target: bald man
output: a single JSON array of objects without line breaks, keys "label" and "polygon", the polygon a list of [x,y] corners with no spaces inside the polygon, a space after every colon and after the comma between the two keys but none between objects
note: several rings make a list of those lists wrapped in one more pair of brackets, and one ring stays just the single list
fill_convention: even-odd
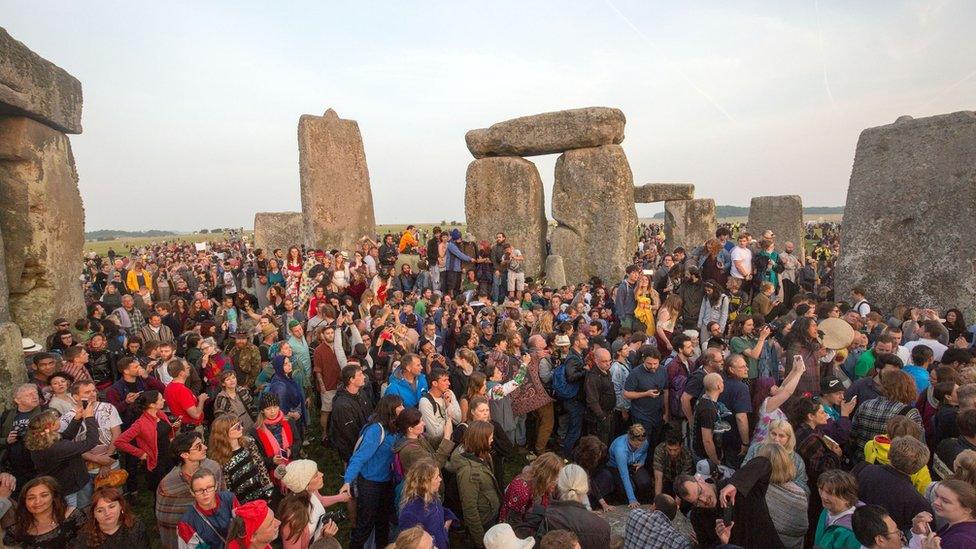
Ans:
[{"label": "bald man", "polygon": [[591,368],[586,374],[584,381],[584,391],[587,410],[586,420],[588,428],[588,434],[597,436],[605,444],[609,445],[610,435],[613,431],[613,411],[616,405],[616,395],[610,373],[612,358],[609,351],[603,348],[597,348],[594,352],[595,368]]}]

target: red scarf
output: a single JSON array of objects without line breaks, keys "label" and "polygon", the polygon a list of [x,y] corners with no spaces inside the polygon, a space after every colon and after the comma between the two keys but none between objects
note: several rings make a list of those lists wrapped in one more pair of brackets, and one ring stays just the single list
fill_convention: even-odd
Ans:
[{"label": "red scarf", "polygon": [[[281,455],[282,445],[289,453],[294,439],[289,422],[286,417],[279,409],[279,414],[273,419],[269,419],[265,418],[260,427],[256,432],[257,437],[266,455],[272,457]],[[281,424],[281,434],[282,442],[280,445],[277,439],[266,426],[267,424],[276,425]]]}]

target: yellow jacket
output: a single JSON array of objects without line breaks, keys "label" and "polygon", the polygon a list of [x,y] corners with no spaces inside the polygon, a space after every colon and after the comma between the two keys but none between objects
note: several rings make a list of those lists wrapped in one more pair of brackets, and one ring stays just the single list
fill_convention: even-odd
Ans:
[{"label": "yellow jacket", "polygon": [[[890,448],[890,439],[885,435],[878,435],[874,439],[867,442],[864,447],[865,457],[867,463],[884,465],[889,463],[888,453]],[[925,465],[910,477],[913,485],[920,494],[924,495],[926,489],[932,481],[929,468]]]},{"label": "yellow jacket", "polygon": [[[126,286],[130,292],[134,293],[138,292],[140,286],[138,280],[137,274],[134,270],[130,270],[127,275],[126,280]],[[150,272],[144,268],[142,273],[146,287],[152,292],[153,288],[152,278]]]},{"label": "yellow jacket", "polygon": [[406,249],[418,246],[419,242],[412,232],[408,231],[404,231],[401,237],[398,247],[398,252],[403,253]]}]

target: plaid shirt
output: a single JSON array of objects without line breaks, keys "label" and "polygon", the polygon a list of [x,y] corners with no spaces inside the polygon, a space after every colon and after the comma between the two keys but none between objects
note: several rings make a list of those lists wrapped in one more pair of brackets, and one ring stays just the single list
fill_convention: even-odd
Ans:
[{"label": "plaid shirt", "polygon": [[864,460],[864,445],[878,435],[885,433],[887,422],[896,415],[904,415],[913,420],[922,428],[922,418],[918,411],[911,406],[900,402],[892,401],[883,396],[865,402],[859,406],[853,418],[851,440],[851,455],[856,462]]},{"label": "plaid shirt", "polygon": [[692,547],[690,540],[685,536],[681,534],[662,512],[645,509],[636,509],[631,511],[626,525],[624,549],[639,549],[650,548],[673,549],[687,549]]}]

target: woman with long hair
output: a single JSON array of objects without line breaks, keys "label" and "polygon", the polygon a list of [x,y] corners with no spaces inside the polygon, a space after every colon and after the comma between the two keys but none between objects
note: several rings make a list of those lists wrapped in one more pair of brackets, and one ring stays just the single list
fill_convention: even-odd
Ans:
[{"label": "woman with long hair", "polygon": [[443,507],[439,494],[442,483],[440,468],[428,459],[422,459],[414,464],[404,478],[398,521],[399,529],[404,530],[420,524],[433,538],[436,549],[448,549],[449,545],[448,532],[451,524],[459,520],[452,510]]},{"label": "woman with long hair", "polygon": [[416,408],[406,408],[397,416],[396,423],[398,431],[401,437],[394,446],[394,453],[398,456],[401,469],[404,474],[412,469],[414,464],[422,460],[431,460],[441,467],[446,463],[455,445],[452,440],[453,430],[453,423],[449,420],[445,422],[443,436],[436,447],[431,442],[425,434],[425,423],[422,418],[421,412]]},{"label": "woman with long hair", "polygon": [[[87,469],[87,464],[82,455],[99,444],[99,426],[93,414],[97,401],[92,401],[83,409],[80,403],[74,409],[75,415],[63,432],[59,434],[60,418],[52,409],[30,418],[24,446],[31,452],[31,458],[38,475],[50,475],[56,480],[61,490],[66,493],[65,499],[70,506],[88,503],[78,498],[84,496],[84,491],[92,481]],[[79,441],[74,441],[84,423],[86,429],[85,438]]]},{"label": "woman with long hair", "polygon": [[553,495],[556,479],[564,464],[563,459],[553,452],[546,452],[524,468],[522,472],[515,476],[505,490],[504,498],[499,515],[499,521],[515,523],[519,523],[524,519],[525,513],[535,505],[548,506]]},{"label": "woman with long hair", "polygon": [[269,391],[278,397],[279,405],[285,414],[297,421],[301,430],[308,423],[308,414],[305,403],[304,393],[300,383],[295,379],[292,360],[283,354],[279,354],[272,359],[274,374],[269,382]]},{"label": "woman with long hair", "polygon": [[662,356],[669,356],[673,349],[671,342],[672,334],[678,322],[683,303],[683,299],[676,293],[671,293],[665,300],[658,311],[656,322],[656,339],[658,348]]},{"label": "woman with long hair", "polygon": [[281,268],[281,264],[277,258],[273,258],[268,261],[268,269],[267,274],[269,287],[279,286],[280,287],[284,287],[286,283],[285,276]]},{"label": "woman with long hair", "polygon": [[949,334],[948,341],[951,344],[961,337],[967,340],[967,342],[971,342],[972,335],[968,330],[963,314],[958,308],[951,308],[946,311],[944,317],[945,321],[944,324]]},{"label": "woman with long hair", "polygon": [[[826,355],[826,350],[820,342],[816,321],[808,317],[801,317],[795,321],[783,344],[787,357],[801,356],[805,366],[805,371],[801,378],[796,390],[800,394],[806,393],[819,394],[821,384],[822,370],[820,359]],[[830,363],[824,367],[829,367]]]},{"label": "woman with long hair", "polygon": [[717,238],[709,238],[704,245],[704,253],[699,262],[699,268],[703,281],[714,281],[721,287],[725,286],[728,275],[724,263],[721,258],[722,247]]},{"label": "woman with long hair", "polygon": [[160,481],[172,469],[172,458],[169,447],[179,428],[171,424],[166,414],[162,410],[166,402],[161,393],[155,390],[148,390],[141,393],[135,401],[135,405],[142,413],[128,429],[115,439],[114,444],[118,449],[140,460],[145,464],[147,483],[154,492]]},{"label": "woman with long hair", "polygon": [[299,248],[295,246],[291,246],[288,250],[285,263],[286,287],[288,295],[294,299],[301,298],[300,291],[300,287],[302,280],[304,263]]},{"label": "woman with long hair", "polygon": [[132,509],[120,490],[113,487],[104,487],[96,490],[92,496],[91,515],[80,531],[73,545],[75,549],[108,547],[138,549],[150,547],[149,536],[145,526]]},{"label": "woman with long hair", "polygon": [[634,291],[635,296],[636,306],[634,313],[635,318],[643,324],[645,328],[645,332],[648,337],[654,337],[656,333],[655,315],[660,306],[660,296],[653,287],[648,276],[642,274]]},{"label": "woman with long hair", "polygon": [[227,415],[232,417],[241,422],[245,432],[253,432],[255,425],[252,409],[253,403],[250,391],[245,388],[239,386],[236,374],[233,370],[224,370],[219,376],[220,392],[215,396],[213,405],[215,417]]},{"label": "woman with long hair", "polygon": [[729,308],[729,298],[724,292],[719,284],[713,280],[706,280],[704,284],[704,294],[697,322],[699,333],[702,334],[708,333],[706,328],[711,322],[719,323],[720,331],[724,333],[727,325]]},{"label": "woman with long hair", "polygon": [[70,385],[74,382],[74,378],[69,374],[65,372],[56,372],[49,377],[48,383],[51,389],[51,397],[48,406],[62,415],[77,405],[71,396],[69,392]]},{"label": "woman with long hair", "polygon": [[462,513],[462,523],[468,535],[468,545],[481,547],[485,531],[497,522],[501,498],[501,489],[493,469],[491,449],[495,430],[493,424],[483,421],[475,421],[469,425],[464,434],[464,452],[456,452],[452,455],[447,468],[456,475]]},{"label": "woman with long hair", "polygon": [[266,471],[274,471],[277,466],[286,464],[298,456],[302,445],[302,433],[294,419],[285,415],[281,409],[278,397],[273,393],[267,392],[261,396],[259,415],[255,433],[265,464]]},{"label": "woman with long hair", "polygon": [[31,480],[22,487],[15,513],[15,521],[13,526],[7,529],[4,540],[5,545],[30,549],[67,549],[85,522],[85,514],[80,510],[68,505],[63,496],[57,481],[50,476],[41,475]]},{"label": "woman with long hair", "polygon": [[264,463],[263,455],[252,438],[245,435],[245,430],[241,421],[233,416],[225,415],[215,419],[212,425],[208,447],[208,457],[217,462],[223,469],[223,477],[229,490],[237,496],[239,502],[244,503],[259,499],[270,499],[275,489]]},{"label": "woman with long hair", "polygon": [[755,455],[769,459],[772,467],[765,499],[774,527],[784,548],[801,549],[808,529],[808,503],[807,489],[797,483],[797,470],[790,451],[777,442],[769,441],[760,446]]}]

